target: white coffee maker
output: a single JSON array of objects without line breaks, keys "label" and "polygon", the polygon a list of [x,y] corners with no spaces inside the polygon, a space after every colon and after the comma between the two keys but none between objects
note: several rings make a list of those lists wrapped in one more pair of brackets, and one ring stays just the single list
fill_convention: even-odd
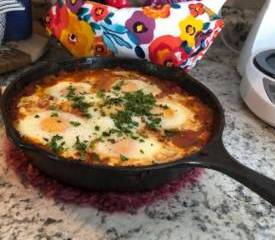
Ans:
[{"label": "white coffee maker", "polygon": [[242,75],[241,89],[241,95],[244,101],[251,110],[253,112],[260,118],[269,124],[275,127],[275,0],[266,0],[265,4],[258,15],[256,20],[241,51],[237,67],[238,71]]}]

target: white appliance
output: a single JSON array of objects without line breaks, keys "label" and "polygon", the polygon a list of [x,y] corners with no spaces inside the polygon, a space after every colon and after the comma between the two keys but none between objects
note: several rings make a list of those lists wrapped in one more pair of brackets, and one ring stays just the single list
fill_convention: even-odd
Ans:
[{"label": "white appliance", "polygon": [[259,53],[256,57],[252,56],[246,65],[246,67],[241,84],[240,90],[242,98],[246,104],[256,115],[267,123],[275,127],[275,49],[273,50],[269,50]]},{"label": "white appliance", "polygon": [[246,65],[248,64],[250,57],[262,51],[275,48],[275,0],[266,0],[265,3],[257,17],[257,18],[252,28],[242,49],[238,63],[237,68],[240,74],[242,75],[245,73]]},{"label": "white appliance", "polygon": [[265,4],[261,10],[251,30],[240,54],[237,69],[242,76],[242,80],[240,89],[242,98],[249,108],[253,112],[260,118],[269,124],[275,127],[275,0],[266,0]]}]

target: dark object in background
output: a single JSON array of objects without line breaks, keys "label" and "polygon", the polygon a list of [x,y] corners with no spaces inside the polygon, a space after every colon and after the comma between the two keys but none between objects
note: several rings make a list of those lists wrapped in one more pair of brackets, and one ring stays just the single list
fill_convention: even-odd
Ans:
[{"label": "dark object in background", "polygon": [[26,39],[30,37],[32,33],[32,17],[31,4],[31,0],[17,0],[22,3],[25,8],[25,11],[19,11],[11,12],[7,13],[6,17],[6,21],[5,38],[4,36],[5,41],[14,41]]}]

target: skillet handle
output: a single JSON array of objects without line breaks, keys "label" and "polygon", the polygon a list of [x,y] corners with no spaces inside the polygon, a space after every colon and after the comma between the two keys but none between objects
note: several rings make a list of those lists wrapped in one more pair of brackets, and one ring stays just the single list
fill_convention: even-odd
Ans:
[{"label": "skillet handle", "polygon": [[201,164],[203,167],[213,169],[223,173],[229,176],[238,181],[256,193],[264,199],[270,203],[275,206],[275,180],[271,179],[243,165],[233,158],[228,152],[223,145],[222,141],[220,141],[215,148],[211,148],[212,150],[208,152],[207,156],[205,156],[205,163]]}]

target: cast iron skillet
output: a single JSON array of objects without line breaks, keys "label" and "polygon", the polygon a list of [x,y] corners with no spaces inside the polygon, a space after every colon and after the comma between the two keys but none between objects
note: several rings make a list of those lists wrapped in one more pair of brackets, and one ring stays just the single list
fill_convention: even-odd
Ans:
[{"label": "cast iron skillet", "polygon": [[[144,61],[114,58],[89,58],[87,59],[73,60],[57,63],[43,63],[20,76],[10,84],[4,93],[2,99],[1,108],[8,137],[12,142],[26,153],[32,160],[34,165],[49,175],[63,182],[71,185],[89,190],[106,191],[140,191],[156,188],[176,178],[184,172],[189,170],[194,167],[201,167],[213,169],[226,174],[240,182],[255,192],[274,205],[275,205],[275,181],[260,174],[246,167],[231,157],[224,147],[222,140],[222,134],[224,126],[224,115],[221,105],[213,93],[198,81],[185,74],[180,70],[154,65]],[[182,87],[191,93],[198,96],[215,111],[215,127],[213,136],[209,142],[200,152],[189,157],[172,162],[164,164],[141,167],[118,167],[98,166],[94,165],[90,166],[84,164],[80,161],[68,161],[51,153],[23,141],[13,126],[11,120],[11,104],[12,98],[18,94],[21,90],[32,81],[36,81],[47,75],[56,73],[62,70],[69,71],[75,71],[83,69],[112,68],[119,66],[125,69],[135,70],[164,79],[176,82]]]}]

